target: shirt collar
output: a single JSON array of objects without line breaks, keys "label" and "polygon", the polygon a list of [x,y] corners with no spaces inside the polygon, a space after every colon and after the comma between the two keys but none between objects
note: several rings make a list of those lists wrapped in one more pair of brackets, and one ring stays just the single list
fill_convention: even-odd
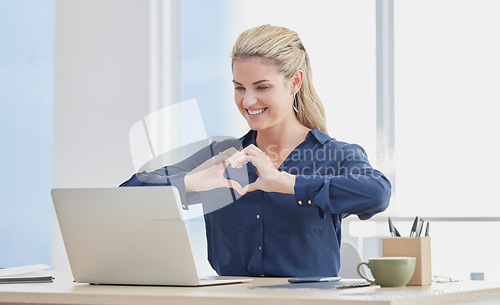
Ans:
[{"label": "shirt collar", "polygon": [[241,138],[242,140],[242,146],[245,147],[250,146],[248,145],[252,144],[256,145],[256,137],[257,133],[255,130],[251,130]]},{"label": "shirt collar", "polygon": [[[329,135],[318,129],[312,129],[308,134],[306,137],[306,141],[310,134],[312,134],[317,141],[321,144],[323,145],[324,144],[332,138]],[[245,147],[251,144],[257,145],[256,144],[256,139],[257,131],[253,130],[250,130],[247,134],[242,137],[242,141],[243,147]]]},{"label": "shirt collar", "polygon": [[316,139],[319,143],[323,145],[324,144],[332,138],[329,135],[322,131],[318,129],[314,129],[309,132],[316,138]]}]

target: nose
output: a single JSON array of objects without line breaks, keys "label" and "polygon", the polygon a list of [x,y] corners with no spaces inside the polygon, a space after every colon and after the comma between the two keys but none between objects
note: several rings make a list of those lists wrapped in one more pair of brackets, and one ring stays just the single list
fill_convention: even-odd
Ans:
[{"label": "nose", "polygon": [[245,94],[244,94],[242,103],[243,107],[248,108],[250,108],[257,103],[257,99],[255,95],[254,95],[250,92],[246,91]]}]

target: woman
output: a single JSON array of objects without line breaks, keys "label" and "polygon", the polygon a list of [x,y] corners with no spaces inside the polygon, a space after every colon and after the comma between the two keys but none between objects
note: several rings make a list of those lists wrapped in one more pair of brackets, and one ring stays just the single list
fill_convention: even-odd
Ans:
[{"label": "woman", "polygon": [[[384,175],[371,167],[364,151],[360,146],[337,141],[327,135],[324,110],[313,86],[308,54],[297,34],[285,28],[265,25],[243,32],[238,38],[232,51],[232,63],[235,103],[251,129],[246,135],[236,141],[215,142],[186,160],[151,173],[140,173],[133,176],[124,186],[150,185],[174,185],[179,189],[184,205],[202,201],[205,212],[209,262],[219,275],[273,276],[337,276],[340,266],[341,219],[351,214],[357,214],[360,219],[367,219],[387,208],[390,197],[390,183]],[[223,200],[227,190],[236,190],[231,193],[232,200]]]}]

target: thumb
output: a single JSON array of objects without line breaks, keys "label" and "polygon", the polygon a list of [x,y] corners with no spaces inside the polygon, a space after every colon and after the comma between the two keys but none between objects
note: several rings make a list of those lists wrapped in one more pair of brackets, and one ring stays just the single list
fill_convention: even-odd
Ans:
[{"label": "thumb", "polygon": [[242,188],[239,182],[232,180],[228,179],[226,180],[228,184],[227,186],[230,188],[232,188],[237,191],[240,195],[244,195],[245,193],[243,186]]},{"label": "thumb", "polygon": [[245,192],[245,193],[250,192],[252,192],[260,189],[257,184],[257,182],[252,182],[254,183],[251,183],[245,186],[243,189]]}]

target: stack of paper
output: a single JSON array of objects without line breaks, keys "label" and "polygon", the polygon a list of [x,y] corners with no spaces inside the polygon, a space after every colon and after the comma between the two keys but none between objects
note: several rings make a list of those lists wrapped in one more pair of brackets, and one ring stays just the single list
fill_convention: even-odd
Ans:
[{"label": "stack of paper", "polygon": [[54,278],[50,275],[41,275],[38,271],[50,268],[50,266],[42,264],[38,264],[36,265],[32,265],[16,267],[0,269],[0,284],[26,283],[43,283],[52,282]]}]

